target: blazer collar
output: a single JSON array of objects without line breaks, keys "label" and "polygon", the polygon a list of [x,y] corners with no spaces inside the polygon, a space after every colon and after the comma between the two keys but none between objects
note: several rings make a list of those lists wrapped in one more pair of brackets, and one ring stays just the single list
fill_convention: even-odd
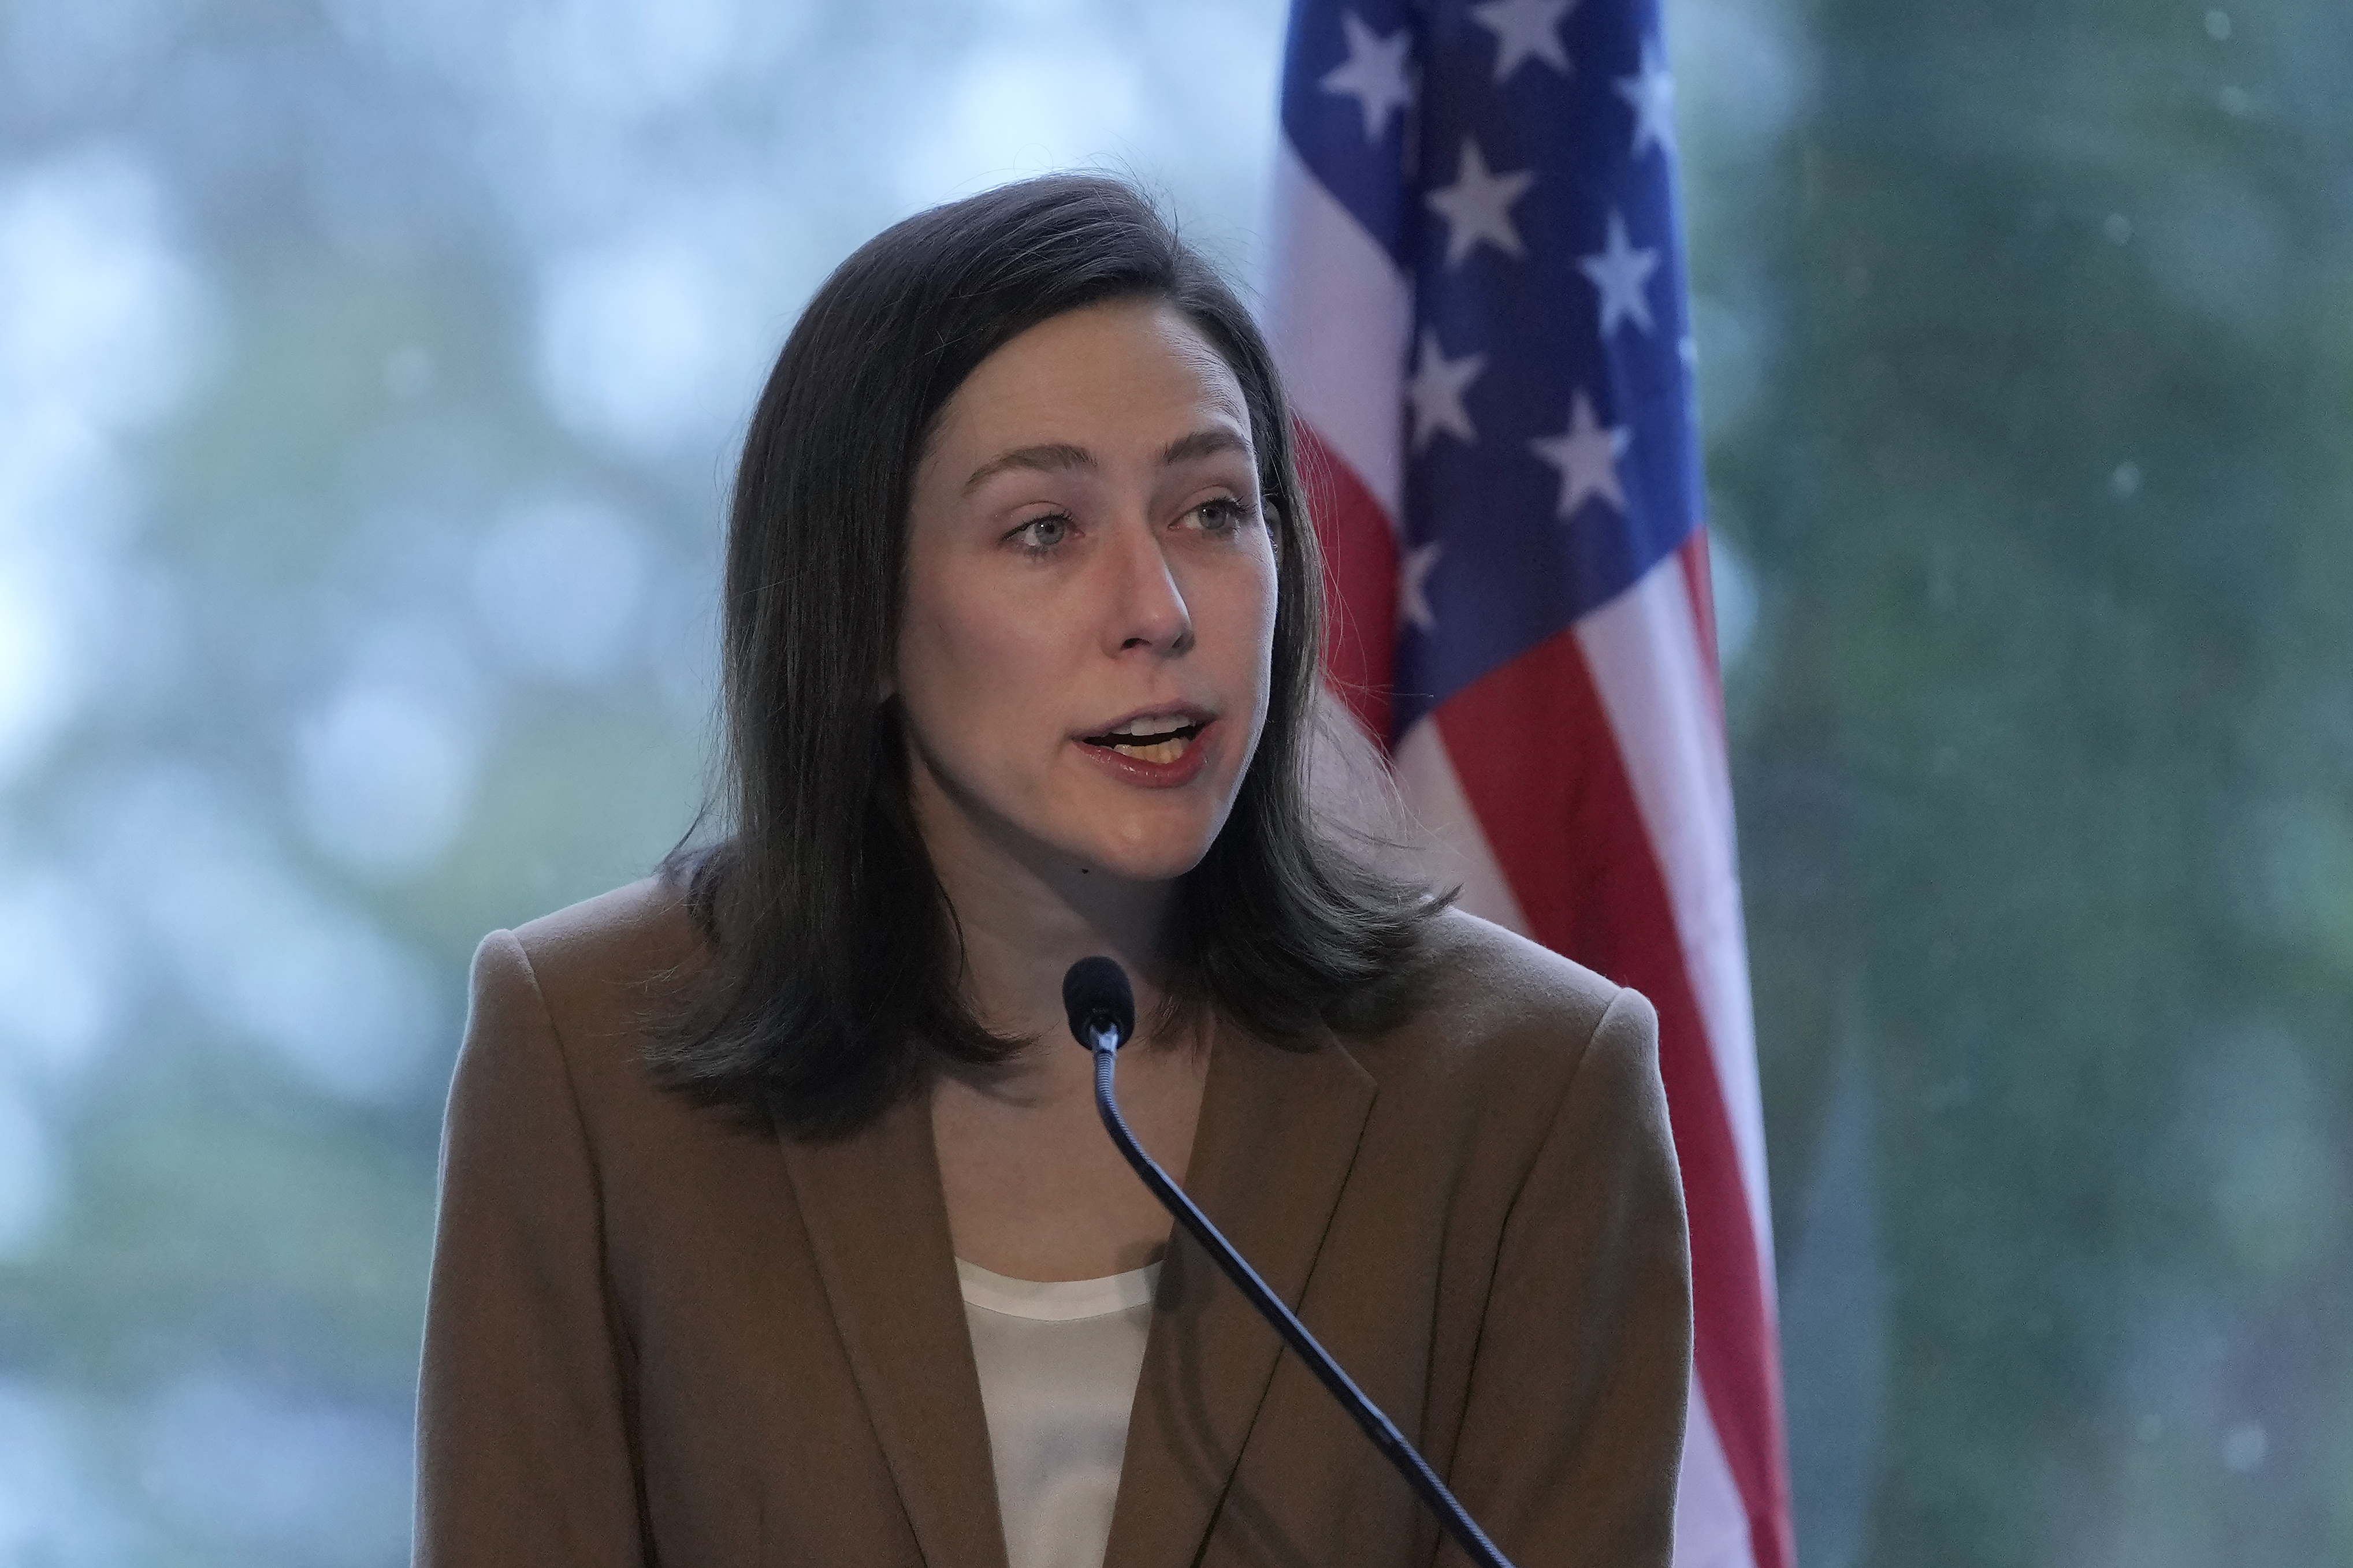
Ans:
[{"label": "blazer collar", "polygon": [[1007,1568],[986,1421],[954,1259],[927,1100],[917,1094],[902,1099],[872,1125],[840,1140],[809,1142],[779,1132],[787,1168],[831,1311],[863,1401],[928,1568]]},{"label": "blazer collar", "polygon": [[[1176,1568],[1197,1562],[1232,1479],[1282,1348],[1280,1338],[1185,1232],[1176,1230],[1163,1268],[1155,1312],[1131,1419],[1106,1562],[1125,1568]],[[1216,1039],[1185,1186],[1202,1209],[1285,1301],[1297,1309],[1358,1146],[1376,1093],[1374,1082],[1327,1031],[1309,1051],[1284,1050],[1229,1028]]]},{"label": "blazer collar", "polygon": [[[790,1180],[853,1373],[928,1568],[1007,1568],[986,1424],[953,1256],[927,1101],[920,1094],[902,1100],[869,1129],[822,1143],[780,1135]],[[1282,1349],[1281,1340],[1182,1231],[1173,1232],[1132,1415],[1106,1561],[1124,1568],[1170,1568],[1195,1563],[1225,1495]],[[1351,1166],[1376,1093],[1373,1081],[1327,1032],[1307,1051],[1282,1050],[1229,1027],[1217,1032],[1185,1186],[1283,1300],[1297,1308]]]}]

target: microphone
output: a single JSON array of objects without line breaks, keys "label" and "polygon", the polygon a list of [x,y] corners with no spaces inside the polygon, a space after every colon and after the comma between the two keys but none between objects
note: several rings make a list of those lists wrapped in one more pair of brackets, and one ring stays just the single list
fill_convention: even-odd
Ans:
[{"label": "microphone", "polygon": [[1123,1156],[1173,1217],[1189,1232],[1428,1505],[1457,1544],[1482,1568],[1514,1568],[1508,1558],[1498,1549],[1400,1430],[1337,1364],[1291,1310],[1134,1138],[1116,1103],[1114,1086],[1116,1052],[1134,1033],[1134,1001],[1128,976],[1116,962],[1103,955],[1082,959],[1066,971],[1062,989],[1068,1023],[1075,1038],[1094,1055],[1096,1102],[1103,1125]]}]

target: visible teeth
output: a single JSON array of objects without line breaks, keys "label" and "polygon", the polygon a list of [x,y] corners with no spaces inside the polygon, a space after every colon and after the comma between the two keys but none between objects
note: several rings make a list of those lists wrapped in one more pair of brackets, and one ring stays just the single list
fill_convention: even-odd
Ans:
[{"label": "visible teeth", "polygon": [[1119,745],[1113,748],[1124,755],[1156,763],[1172,763],[1184,755],[1191,743],[1191,738],[1181,737],[1145,746]]},{"label": "visible teeth", "polygon": [[1093,737],[1095,743],[1107,745],[1123,755],[1155,763],[1170,763],[1184,756],[1199,733],[1200,724],[1182,712],[1145,715]]}]

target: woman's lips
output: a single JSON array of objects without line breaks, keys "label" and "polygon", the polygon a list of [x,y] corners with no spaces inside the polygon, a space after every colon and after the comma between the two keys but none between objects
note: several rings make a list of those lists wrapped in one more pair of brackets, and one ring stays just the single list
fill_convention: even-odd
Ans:
[{"label": "woman's lips", "polygon": [[1149,741],[1149,744],[1134,744],[1127,736],[1100,735],[1081,738],[1079,745],[1085,754],[1121,781],[1145,787],[1166,788],[1181,786],[1198,777],[1208,762],[1211,737],[1218,721],[1210,720],[1134,739]]}]

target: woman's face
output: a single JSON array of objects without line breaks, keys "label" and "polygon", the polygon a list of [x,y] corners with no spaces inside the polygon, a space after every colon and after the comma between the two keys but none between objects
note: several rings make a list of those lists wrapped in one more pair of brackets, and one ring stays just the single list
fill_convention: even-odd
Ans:
[{"label": "woman's face", "polygon": [[1123,301],[1072,311],[1025,331],[983,362],[945,405],[913,480],[905,594],[894,680],[909,728],[917,811],[928,836],[975,831],[1026,858],[1040,847],[1062,864],[1138,880],[1169,879],[1196,865],[1221,828],[1267,716],[1276,593],[1274,550],[1261,508],[1247,406],[1233,371],[1179,312],[1157,301]]}]

